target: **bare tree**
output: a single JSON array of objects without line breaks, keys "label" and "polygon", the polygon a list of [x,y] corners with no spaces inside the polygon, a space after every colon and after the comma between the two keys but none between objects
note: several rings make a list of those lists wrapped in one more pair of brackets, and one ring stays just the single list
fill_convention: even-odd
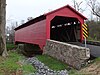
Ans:
[{"label": "bare tree", "polygon": [[33,17],[28,17],[27,20],[29,21],[33,19]]},{"label": "bare tree", "polygon": [[6,48],[6,44],[5,35],[5,31],[6,17],[6,0],[0,0],[0,55],[5,56],[9,55],[8,54]]},{"label": "bare tree", "polygon": [[15,32],[14,29],[18,26],[17,22],[12,22],[14,23],[10,23],[12,24],[8,27],[7,25],[6,30],[6,42],[8,43],[12,43],[13,45],[14,41],[14,36]]},{"label": "bare tree", "polygon": [[84,1],[78,2],[75,0],[71,0],[73,1],[73,5],[76,10],[82,12],[86,11],[84,10],[86,9],[82,9],[81,6],[83,2]]},{"label": "bare tree", "polygon": [[87,0],[89,1],[86,0],[87,3],[91,10],[93,14],[94,15],[99,17],[100,19],[100,3],[96,0]]}]

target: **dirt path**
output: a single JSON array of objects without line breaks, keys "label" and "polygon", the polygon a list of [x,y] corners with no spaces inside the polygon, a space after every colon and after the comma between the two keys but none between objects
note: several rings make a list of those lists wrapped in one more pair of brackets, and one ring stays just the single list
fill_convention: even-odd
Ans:
[{"label": "dirt path", "polygon": [[97,62],[89,65],[88,67],[84,68],[81,70],[79,72],[85,75],[100,75],[100,61],[97,61]]}]

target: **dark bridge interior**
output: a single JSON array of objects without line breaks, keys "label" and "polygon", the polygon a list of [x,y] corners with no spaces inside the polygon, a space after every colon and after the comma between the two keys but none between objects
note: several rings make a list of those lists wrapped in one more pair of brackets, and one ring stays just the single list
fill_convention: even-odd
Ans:
[{"label": "dark bridge interior", "polygon": [[50,33],[50,39],[63,42],[74,42],[78,41],[76,42],[80,41],[80,23],[77,18],[65,17],[59,16],[54,17],[51,21],[51,25],[50,30],[51,28]]}]

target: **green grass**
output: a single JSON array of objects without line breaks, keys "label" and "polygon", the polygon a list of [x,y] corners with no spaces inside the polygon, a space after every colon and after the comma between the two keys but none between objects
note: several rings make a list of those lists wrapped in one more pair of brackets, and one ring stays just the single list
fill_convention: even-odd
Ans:
[{"label": "green grass", "polygon": [[24,71],[23,74],[26,75],[37,71],[36,70],[31,64],[27,64],[22,66],[22,70]]},{"label": "green grass", "polygon": [[68,65],[64,63],[62,63],[62,62],[51,57],[47,55],[37,55],[36,57],[42,62],[46,65],[51,69],[56,70],[62,70],[67,69]]},{"label": "green grass", "polygon": [[92,41],[95,40],[91,37],[88,37],[87,39],[88,41]]},{"label": "green grass", "polygon": [[[47,55],[37,55],[36,57],[42,62],[46,65],[51,69],[55,70],[59,70],[68,69],[68,68],[67,64],[62,63],[64,62],[58,61],[58,60],[51,57]],[[73,68],[72,69],[68,71],[69,75],[87,75],[85,72],[82,72],[81,74],[81,70],[79,71]],[[98,64],[100,64],[100,57],[98,58],[96,58],[93,63],[90,64],[85,67],[83,68],[86,69],[90,66],[89,65]],[[87,74],[89,75],[91,74]]]},{"label": "green grass", "polygon": [[96,61],[100,61],[100,57],[99,57],[94,60]]},{"label": "green grass", "polygon": [[93,63],[100,63],[100,57],[99,57],[95,59],[94,59]]},{"label": "green grass", "polygon": [[17,47],[16,45],[7,43],[6,45],[7,49],[7,50],[11,50]]},{"label": "green grass", "polygon": [[24,59],[25,57],[23,55],[19,54],[15,51],[10,51],[7,53],[10,55],[6,58],[0,57],[0,75],[12,75],[9,73],[15,72],[20,69],[24,71],[22,72],[26,74],[31,73],[36,71],[36,70],[32,65],[28,64],[20,64],[19,61]]},{"label": "green grass", "polygon": [[77,71],[78,70],[73,69],[69,71],[69,75],[80,75],[82,74],[78,74]]}]

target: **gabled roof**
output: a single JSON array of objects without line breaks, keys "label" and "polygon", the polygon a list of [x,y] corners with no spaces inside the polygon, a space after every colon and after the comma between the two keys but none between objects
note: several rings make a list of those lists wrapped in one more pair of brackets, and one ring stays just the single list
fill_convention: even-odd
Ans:
[{"label": "gabled roof", "polygon": [[66,5],[62,7],[50,12],[49,12],[44,15],[48,15],[60,10],[64,8],[69,8],[70,9],[80,16],[84,19],[86,20],[87,18],[77,11],[69,5]]},{"label": "gabled roof", "polygon": [[17,30],[23,28],[37,22],[42,20],[47,18],[46,17],[46,16],[60,10],[64,8],[68,8],[73,11],[84,19],[86,20],[87,18],[77,11],[69,5],[65,5],[67,6],[64,6],[55,10],[42,15],[31,20],[27,22],[22,25],[21,25],[14,29]]}]

